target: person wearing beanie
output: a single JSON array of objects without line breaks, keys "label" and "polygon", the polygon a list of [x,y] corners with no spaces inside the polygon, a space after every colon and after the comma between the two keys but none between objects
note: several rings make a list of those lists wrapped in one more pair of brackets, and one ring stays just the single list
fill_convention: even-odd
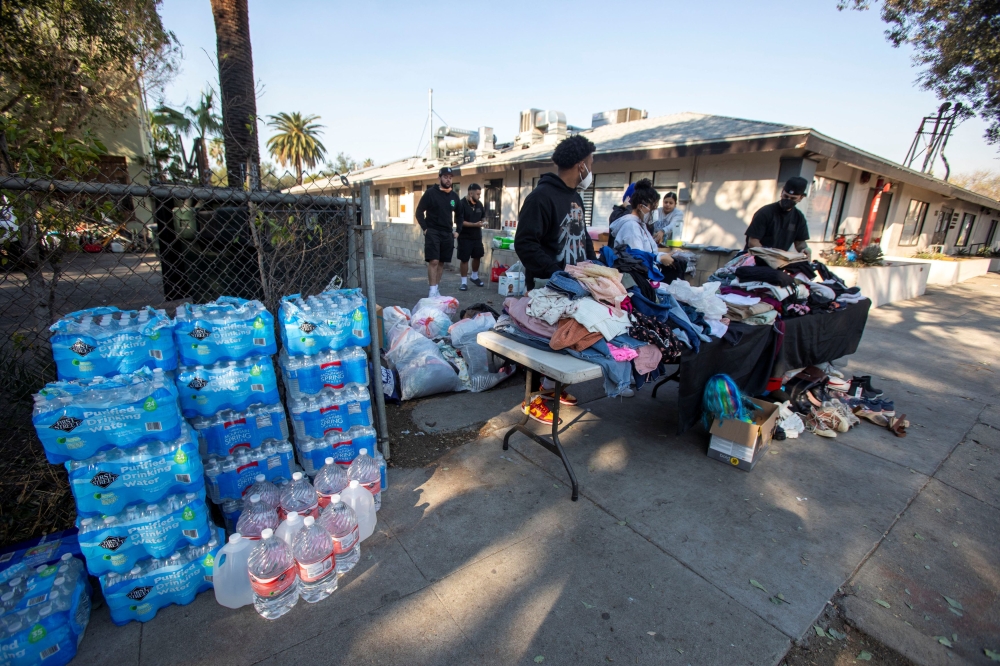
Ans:
[{"label": "person wearing beanie", "polygon": [[778,201],[764,206],[756,211],[746,232],[747,241],[745,249],[756,247],[767,247],[787,251],[793,246],[798,251],[804,253],[811,259],[811,251],[808,246],[809,234],[807,223],[804,215],[796,206],[805,198],[808,185],[806,179],[797,176],[788,179],[783,188]]}]

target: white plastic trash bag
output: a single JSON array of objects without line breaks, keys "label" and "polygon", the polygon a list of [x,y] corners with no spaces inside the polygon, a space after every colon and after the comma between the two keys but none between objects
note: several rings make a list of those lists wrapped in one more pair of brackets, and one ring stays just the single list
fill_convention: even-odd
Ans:
[{"label": "white plastic trash bag", "polygon": [[447,336],[449,328],[452,324],[450,317],[447,313],[435,307],[424,307],[414,311],[410,323],[411,328],[427,338],[434,340]]},{"label": "white plastic trash bag", "polygon": [[445,296],[434,296],[420,299],[414,307],[413,312],[415,313],[428,307],[437,309],[448,315],[453,315],[458,311],[459,305],[458,300],[453,297]]},{"label": "white plastic trash bag", "polygon": [[396,337],[405,329],[409,328],[411,317],[410,310],[397,306],[392,306],[383,310],[383,321],[384,331],[386,338],[386,344],[391,347]]},{"label": "white plastic trash bag", "polygon": [[396,339],[386,356],[394,364],[399,375],[402,401],[420,397],[457,390],[459,385],[458,375],[452,366],[445,360],[436,344],[411,328],[404,330]]},{"label": "white plastic trash bag", "polygon": [[488,312],[478,313],[475,317],[463,319],[449,327],[449,332],[452,346],[457,348],[462,345],[468,342],[475,342],[478,333],[491,330],[495,327],[496,321],[493,315]]}]

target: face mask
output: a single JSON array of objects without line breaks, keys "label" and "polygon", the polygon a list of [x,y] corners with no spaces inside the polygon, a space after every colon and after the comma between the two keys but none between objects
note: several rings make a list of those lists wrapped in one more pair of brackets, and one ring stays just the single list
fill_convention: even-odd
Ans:
[{"label": "face mask", "polygon": [[649,211],[643,215],[642,220],[644,223],[648,225],[652,220],[652,212],[651,210]]},{"label": "face mask", "polygon": [[588,171],[588,173],[583,179],[577,187],[578,189],[583,190],[587,190],[593,182],[593,175],[592,171]]},{"label": "face mask", "polygon": [[780,199],[779,204],[783,210],[789,211],[796,206],[796,202],[792,200],[788,199]]}]

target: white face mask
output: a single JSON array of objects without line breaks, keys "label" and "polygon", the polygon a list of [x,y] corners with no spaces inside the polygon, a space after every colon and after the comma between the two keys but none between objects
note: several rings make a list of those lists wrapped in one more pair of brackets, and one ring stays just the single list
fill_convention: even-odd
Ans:
[{"label": "white face mask", "polygon": [[652,220],[652,210],[651,210],[643,214],[641,220],[642,218],[643,224],[644,223],[648,225]]},{"label": "white face mask", "polygon": [[577,187],[578,189],[583,190],[587,190],[591,185],[593,181],[593,172],[588,170],[588,173],[583,179]]}]

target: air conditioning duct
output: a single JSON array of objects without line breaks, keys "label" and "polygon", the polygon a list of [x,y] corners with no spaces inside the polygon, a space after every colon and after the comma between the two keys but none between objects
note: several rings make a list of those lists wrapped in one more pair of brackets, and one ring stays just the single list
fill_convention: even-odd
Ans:
[{"label": "air conditioning duct", "polygon": [[567,126],[565,114],[561,112],[550,110],[529,109],[521,112],[520,123],[520,132],[517,138],[518,145],[529,145],[540,142],[551,143],[556,143],[567,136]]}]

